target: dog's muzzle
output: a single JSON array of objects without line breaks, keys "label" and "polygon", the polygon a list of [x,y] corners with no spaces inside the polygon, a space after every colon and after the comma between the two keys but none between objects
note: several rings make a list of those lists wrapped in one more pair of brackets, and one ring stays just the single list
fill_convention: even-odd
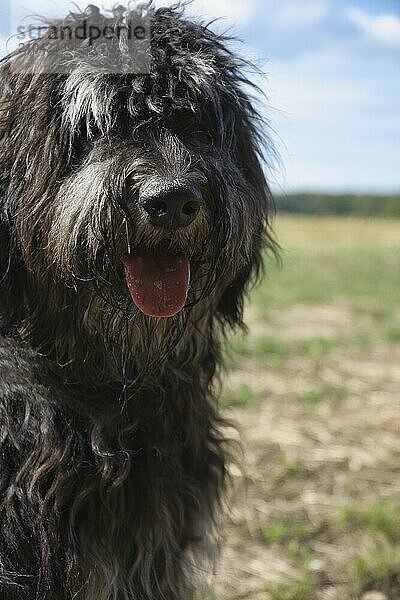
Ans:
[{"label": "dog's muzzle", "polygon": [[172,233],[187,227],[195,222],[201,210],[203,199],[200,189],[190,180],[183,178],[177,179],[154,177],[144,183],[139,190],[139,204],[142,214],[150,224],[166,233],[166,241],[155,247],[140,246],[131,249],[128,242],[128,254],[121,258],[125,271],[125,280],[133,301],[139,310],[149,317],[173,317],[185,307],[190,286],[190,257],[171,247],[170,240]]},{"label": "dog's muzzle", "polygon": [[202,203],[202,194],[199,188],[192,182],[186,179],[179,179],[175,180],[163,178],[154,178],[142,185],[139,194],[139,202],[149,222],[155,226],[170,231],[172,231],[189,226],[195,221],[199,214]]}]

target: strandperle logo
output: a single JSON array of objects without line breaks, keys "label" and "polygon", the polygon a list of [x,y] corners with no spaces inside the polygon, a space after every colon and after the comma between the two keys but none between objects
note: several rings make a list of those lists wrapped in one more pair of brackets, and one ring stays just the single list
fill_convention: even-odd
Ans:
[{"label": "strandperle logo", "polygon": [[150,50],[151,38],[151,17],[146,11],[134,10],[125,14],[125,10],[117,15],[115,10],[113,16],[105,17],[98,12],[91,14],[71,14],[65,19],[36,24],[21,24],[16,28],[15,39],[27,58],[23,65],[17,60],[13,61],[12,67],[17,73],[19,68],[26,74],[27,63],[32,73],[50,73],[59,74],[71,72],[74,68],[74,58],[79,59],[80,64],[85,64],[88,70],[114,74],[135,74],[148,73],[150,69],[151,54]]},{"label": "strandperle logo", "polygon": [[28,41],[41,38],[45,36],[52,40],[82,41],[87,40],[90,47],[97,41],[102,40],[121,39],[142,41],[146,39],[146,27],[143,23],[137,24],[132,23],[131,26],[121,25],[107,25],[100,27],[86,20],[77,26],[67,25],[31,26],[29,27],[19,26],[17,30],[17,39],[21,41]]}]

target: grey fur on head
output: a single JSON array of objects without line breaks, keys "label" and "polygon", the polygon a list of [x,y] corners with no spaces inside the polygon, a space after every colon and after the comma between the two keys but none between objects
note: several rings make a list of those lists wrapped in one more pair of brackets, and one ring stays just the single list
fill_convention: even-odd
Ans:
[{"label": "grey fur on head", "polygon": [[[268,224],[272,200],[262,167],[265,127],[254,106],[246,73],[249,65],[229,50],[229,41],[200,23],[187,20],[181,7],[149,10],[151,59],[149,73],[132,73],[135,48],[116,39],[112,44],[122,72],[103,72],[107,59],[102,42],[88,46],[88,40],[56,41],[47,33],[0,62],[0,398],[0,597],[9,600],[183,600],[198,597],[196,575],[215,538],[216,515],[226,480],[226,449],[215,397],[223,334],[242,323],[243,299],[249,284],[261,274],[263,248],[275,248]],[[151,253],[152,262],[165,261],[164,254],[190,262],[191,282],[184,308],[168,318],[150,316],[137,308],[128,289],[121,260],[129,244],[129,256]],[[95,22],[112,28],[125,13],[121,6],[106,17],[93,7],[48,27]],[[158,211],[175,203],[177,194],[164,191],[172,188],[190,196],[181,209],[179,227],[165,226]],[[141,196],[147,186],[164,192],[164,199],[145,209]],[[55,42],[62,72],[49,72],[43,67]]]}]

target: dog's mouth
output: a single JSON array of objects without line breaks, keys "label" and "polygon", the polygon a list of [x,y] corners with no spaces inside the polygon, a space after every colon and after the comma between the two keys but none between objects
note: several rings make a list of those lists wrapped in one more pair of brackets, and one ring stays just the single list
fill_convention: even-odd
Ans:
[{"label": "dog's mouth", "polygon": [[161,247],[155,250],[138,249],[120,258],[125,268],[125,280],[133,301],[137,308],[146,315],[152,317],[171,317],[179,313],[185,307],[190,285],[190,261],[186,255],[173,252],[169,249]]}]

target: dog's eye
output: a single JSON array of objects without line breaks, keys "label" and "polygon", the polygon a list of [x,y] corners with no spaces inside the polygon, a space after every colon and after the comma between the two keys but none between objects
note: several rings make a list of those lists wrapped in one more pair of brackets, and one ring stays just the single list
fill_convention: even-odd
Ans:
[{"label": "dog's eye", "polygon": [[93,147],[93,143],[92,143],[85,139],[80,139],[74,144],[71,159],[71,167],[76,168],[80,166],[87,156]]},{"label": "dog's eye", "polygon": [[213,146],[214,145],[214,141],[213,136],[211,132],[206,130],[200,130],[195,132],[194,133],[193,138],[195,142],[201,145]]}]

